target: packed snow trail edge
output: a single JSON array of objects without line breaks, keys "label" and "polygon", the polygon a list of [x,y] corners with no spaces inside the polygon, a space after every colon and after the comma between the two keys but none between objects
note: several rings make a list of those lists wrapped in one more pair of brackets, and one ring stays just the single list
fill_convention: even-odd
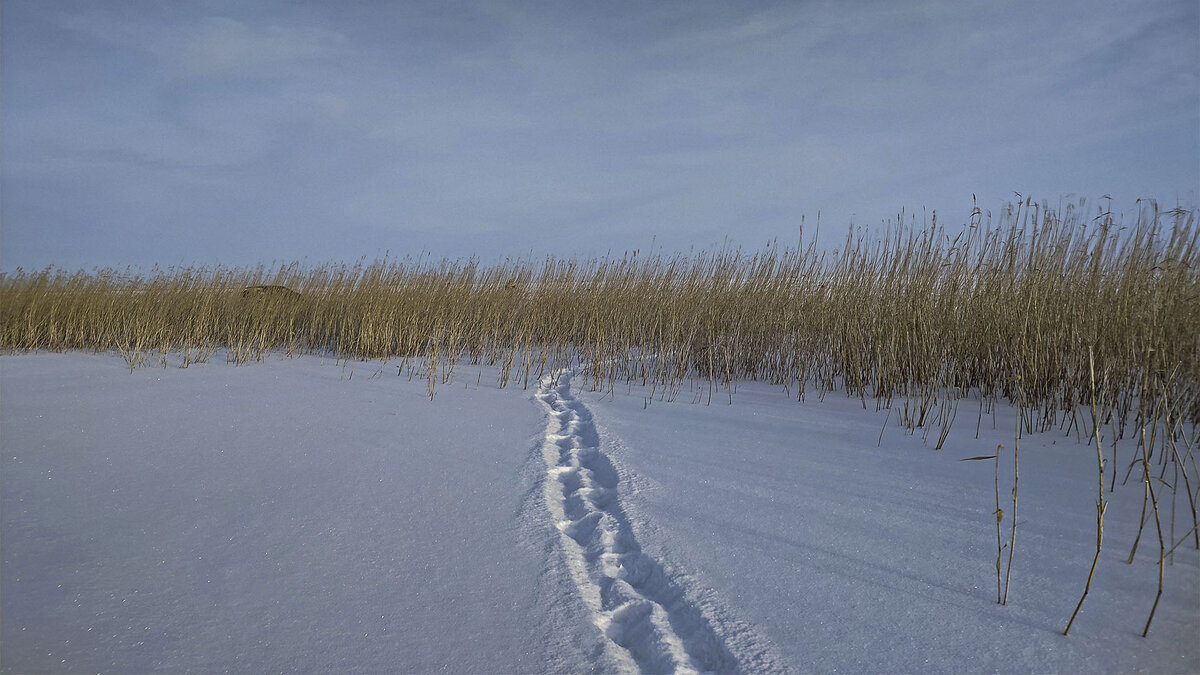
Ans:
[{"label": "packed snow trail edge", "polygon": [[614,647],[608,651],[622,668],[649,672],[734,672],[743,668],[700,610],[687,601],[681,588],[672,582],[658,563],[642,552],[618,500],[619,474],[608,457],[602,452],[590,411],[570,393],[570,371],[561,370],[542,379],[536,396],[549,412],[542,450],[547,470],[544,491],[546,506],[561,535],[560,546],[571,576],[595,623]]}]

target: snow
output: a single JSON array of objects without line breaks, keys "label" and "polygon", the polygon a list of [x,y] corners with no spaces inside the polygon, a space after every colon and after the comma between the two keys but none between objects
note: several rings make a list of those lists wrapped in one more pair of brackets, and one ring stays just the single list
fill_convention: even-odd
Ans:
[{"label": "snow", "polygon": [[[1015,413],[1000,408],[994,430],[988,416],[975,439],[976,414],[963,411],[941,452],[893,425],[883,430],[886,413],[839,394],[799,404],[771,386],[742,384],[731,405],[650,402],[636,391],[582,395],[613,461],[630,473],[635,495],[622,501],[645,551],[690,588],[711,588],[730,613],[762,629],[794,669],[811,672],[1195,672],[1200,669],[1200,586],[1196,550],[1179,548],[1166,572],[1166,589],[1148,639],[1139,637],[1154,598],[1157,581],[1157,545],[1151,521],[1134,565],[1125,564],[1136,530],[1143,492],[1135,477],[1112,493],[1105,521],[1105,543],[1096,579],[1069,638],[1061,635],[1082,591],[1095,550],[1096,450],[1056,432],[1023,437],[1020,443],[1019,518],[1008,605],[996,604],[995,465],[990,461],[958,461],[995,452],[1001,442],[1001,507],[1009,509]],[[1122,446],[1121,477],[1133,450]],[[1176,517],[1191,516],[1181,495]],[[1010,520],[1001,528],[1007,545]]]},{"label": "snow", "polygon": [[[975,414],[963,413],[941,452],[885,420],[888,414],[839,395],[798,403],[773,386],[743,382],[730,405],[658,401],[636,387],[589,393],[571,373],[552,374],[528,389],[496,386],[496,371],[462,364],[430,402],[423,379],[397,375],[398,362],[342,364],[313,355],[232,367],[222,362],[135,370],[113,355],[33,354],[0,357],[0,666],[5,672],[288,671],[426,672],[739,671],[750,672],[1195,672],[1200,670],[1200,555],[1181,545],[1166,572],[1166,589],[1148,638],[1140,638],[1157,583],[1157,541],[1151,526],[1133,565],[1125,565],[1143,499],[1135,477],[1111,494],[1100,570],[1069,638],[1061,634],[1083,587],[1095,545],[1095,451],[1074,437],[1052,432],[1021,438],[1018,529],[1008,605],[996,605],[994,464],[960,459],[1002,451],[1001,480],[1010,482],[1014,413],[1002,407],[975,438]],[[1120,468],[1133,457],[1131,446],[1121,446]]]}]

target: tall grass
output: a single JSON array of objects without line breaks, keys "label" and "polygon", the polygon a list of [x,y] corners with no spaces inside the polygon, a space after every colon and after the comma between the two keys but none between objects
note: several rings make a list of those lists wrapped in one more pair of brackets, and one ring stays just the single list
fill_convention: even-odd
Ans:
[{"label": "tall grass", "polygon": [[[799,399],[839,392],[890,411],[909,432],[935,435],[941,449],[962,402],[970,399],[977,428],[1002,400],[1018,408],[1017,435],[1056,427],[1094,441],[1098,455],[1097,562],[1103,537],[1105,465],[1110,464],[1110,492],[1119,474],[1116,440],[1128,435],[1138,440],[1124,480],[1138,468],[1159,536],[1160,596],[1164,557],[1190,537],[1199,549],[1195,447],[1200,413],[1200,233],[1196,210],[1161,211],[1154,202],[1142,202],[1132,222],[1081,203],[1052,208],[1026,199],[993,216],[975,209],[967,226],[953,229],[900,216],[879,236],[852,231],[836,252],[772,242],[757,251],[725,250],[685,256],[627,254],[596,259],[511,260],[487,267],[476,261],[387,260],[315,267],[154,269],[148,273],[37,271],[0,274],[0,350],[118,350],[133,368],[176,358],[183,367],[222,352],[237,364],[275,351],[328,353],[347,360],[397,357],[428,380],[430,397],[461,362],[498,365],[499,385],[526,385],[562,366],[576,367],[595,390],[635,383],[649,387],[647,402],[676,399],[686,388],[694,401],[732,400],[740,380],[774,382]],[[1185,492],[1194,524],[1179,541],[1164,541],[1155,484],[1170,488],[1173,538],[1175,494]],[[1099,428],[1108,427],[1113,450],[1106,458]]]},{"label": "tall grass", "polygon": [[[770,243],[759,251],[725,250],[686,257],[628,255],[588,260],[547,258],[482,266],[476,261],[385,260],[306,268],[294,264],[271,269],[157,268],[148,273],[23,271],[0,275],[0,350],[118,350],[134,361],[174,353],[200,359],[224,349],[235,362],[261,358],[270,351],[325,352],[349,359],[409,358],[502,363],[502,380],[528,383],[531,372],[566,363],[583,367],[595,388],[633,381],[653,385],[662,397],[676,395],[682,382],[696,378],[731,397],[741,379],[762,380],[783,385],[800,397],[838,391],[900,411],[903,424],[916,429],[956,415],[958,399],[975,390],[984,410],[1003,398],[1026,410],[1026,428],[1046,428],[1091,399],[1089,348],[1094,354],[1101,406],[1123,426],[1162,399],[1169,419],[1195,423],[1200,417],[1200,296],[1196,211],[1161,212],[1149,202],[1131,225],[1078,204],[1055,210],[1026,200],[993,218],[976,210],[969,225],[953,238],[938,224],[897,223],[877,238],[853,232],[838,252]],[[246,288],[279,285],[300,293],[245,293]]]}]

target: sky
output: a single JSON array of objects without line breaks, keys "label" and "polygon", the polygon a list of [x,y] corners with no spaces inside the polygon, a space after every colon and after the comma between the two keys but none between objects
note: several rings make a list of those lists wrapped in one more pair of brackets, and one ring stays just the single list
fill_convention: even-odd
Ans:
[{"label": "sky", "polygon": [[851,227],[881,228],[902,210],[920,222],[965,223],[974,204],[997,213],[1018,194],[1055,205],[1084,198],[1130,214],[1141,197],[1194,209],[1200,190],[1200,4],[1194,0],[837,1],[477,2],[6,0],[0,6],[0,270],[140,266],[352,262],[361,258],[597,256],[635,250],[667,253],[792,241],[812,238],[820,213],[820,245],[834,247]]}]

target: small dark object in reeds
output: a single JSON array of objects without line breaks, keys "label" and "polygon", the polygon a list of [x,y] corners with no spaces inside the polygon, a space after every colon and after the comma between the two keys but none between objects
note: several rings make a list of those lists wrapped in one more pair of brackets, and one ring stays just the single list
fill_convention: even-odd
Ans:
[{"label": "small dark object in reeds", "polygon": [[242,298],[257,298],[296,299],[302,296],[300,293],[282,285],[257,285],[255,286],[247,286],[242,291]]}]

